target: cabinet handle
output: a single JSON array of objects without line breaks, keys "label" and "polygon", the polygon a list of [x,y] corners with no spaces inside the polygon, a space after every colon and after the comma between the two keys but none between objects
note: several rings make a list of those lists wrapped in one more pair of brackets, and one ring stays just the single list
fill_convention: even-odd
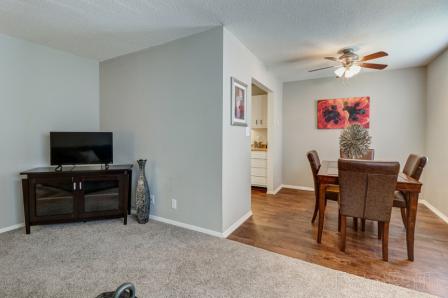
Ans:
[{"label": "cabinet handle", "polygon": [[73,182],[73,189],[75,192],[76,188],[76,182]]},{"label": "cabinet handle", "polygon": [[82,190],[82,182],[79,182],[79,189]]},{"label": "cabinet handle", "polygon": [[260,120],[260,124],[262,124],[262,120]]},{"label": "cabinet handle", "polygon": [[256,125],[258,125],[258,120],[256,120]]}]

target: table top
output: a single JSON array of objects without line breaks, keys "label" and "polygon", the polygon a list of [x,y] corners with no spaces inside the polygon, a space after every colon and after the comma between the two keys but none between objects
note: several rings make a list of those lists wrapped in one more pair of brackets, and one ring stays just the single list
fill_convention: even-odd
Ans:
[{"label": "table top", "polygon": [[[318,178],[321,182],[331,184],[338,184],[338,161],[322,161],[321,166],[318,172]],[[421,191],[422,183],[411,177],[403,173],[399,173],[397,181],[397,190],[408,191],[412,191],[419,192]]]}]

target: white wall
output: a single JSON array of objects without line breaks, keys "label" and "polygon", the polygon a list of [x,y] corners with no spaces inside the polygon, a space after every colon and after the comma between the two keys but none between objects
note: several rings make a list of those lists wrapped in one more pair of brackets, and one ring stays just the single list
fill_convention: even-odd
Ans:
[{"label": "white wall", "polygon": [[[115,162],[129,163],[139,158],[148,158],[147,171],[152,193],[156,196],[155,206],[151,206],[151,215],[157,216],[211,230],[221,232],[222,224],[221,209],[222,93],[222,28],[216,28],[209,31],[181,39],[162,45],[100,63],[101,99],[101,129],[114,131]],[[171,209],[171,198],[177,199],[177,209]]]},{"label": "white wall", "polygon": [[49,165],[49,131],[94,131],[99,129],[99,83],[98,62],[78,57],[73,55],[21,40],[0,35],[0,134],[1,138],[0,155],[0,229],[24,222],[21,186],[19,172],[33,167]]},{"label": "white wall", "polygon": [[448,165],[448,160],[447,156],[448,150],[448,140],[447,136],[448,126],[447,118],[448,110],[448,51],[446,51],[429,65],[427,71],[427,101],[426,144],[426,149],[429,160],[428,164],[424,172],[424,178],[423,197],[435,207],[448,217],[448,188],[444,185],[446,181]]},{"label": "white wall", "polygon": [[426,68],[412,68],[399,70],[364,73],[349,80],[330,78],[284,83],[283,118],[283,184],[290,185],[312,187],[313,185],[310,167],[305,152],[316,149],[323,160],[336,160],[339,155],[339,136],[342,130],[318,130],[316,123],[316,103],[317,99],[363,96],[371,96],[371,104],[370,133],[372,137],[372,146],[375,150],[375,160],[397,160],[403,165],[409,153],[424,154],[426,95]]},{"label": "white wall", "polygon": [[[230,126],[230,77],[234,76],[250,86],[253,78],[272,90],[274,95],[271,101],[273,114],[270,120],[275,124],[270,148],[273,153],[273,183],[277,188],[281,183],[281,107],[282,85],[266,71],[262,63],[230,33],[222,27],[171,42],[167,44],[100,63],[101,91],[101,129],[114,131],[116,161],[125,162],[143,157],[151,160],[148,165],[150,185],[157,200],[151,211],[153,215],[222,233],[250,210],[250,137],[246,136],[244,127]],[[178,200],[178,210],[171,209],[171,197]]]},{"label": "white wall", "polygon": [[223,28],[223,95],[222,118],[223,122],[222,133],[222,189],[223,231],[227,230],[236,221],[249,212],[251,207],[250,178],[250,137],[246,135],[246,127],[230,126],[231,106],[230,102],[231,80],[232,76],[247,84],[250,94],[252,79],[256,80],[272,91],[272,96],[268,100],[272,114],[268,115],[269,126],[274,128],[269,130],[269,152],[272,162],[270,166],[272,170],[271,178],[274,189],[280,186],[282,179],[281,164],[282,160],[281,139],[282,85],[246,47],[231,33]]}]

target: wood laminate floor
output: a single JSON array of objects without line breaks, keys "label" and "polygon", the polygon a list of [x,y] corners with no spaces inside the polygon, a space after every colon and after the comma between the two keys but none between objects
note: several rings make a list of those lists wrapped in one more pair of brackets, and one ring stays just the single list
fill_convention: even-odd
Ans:
[{"label": "wood laminate floor", "polygon": [[338,249],[337,214],[337,203],[329,201],[326,210],[323,236],[321,245],[316,243],[317,227],[317,219],[314,225],[310,223],[314,206],[314,193],[310,192],[288,189],[283,189],[276,195],[267,195],[264,189],[253,188],[252,193],[252,208],[253,216],[249,219],[227,238],[230,239],[334,269],[377,280],[441,296],[448,297],[448,226],[425,206],[419,203],[415,239],[415,262],[407,261],[405,231],[401,219],[399,210],[394,207],[390,227],[389,252],[389,262],[382,261],[381,246],[381,240],[377,240],[377,225],[373,222],[366,222],[366,232],[354,231],[352,220],[348,220],[347,231],[347,244],[345,254]]}]

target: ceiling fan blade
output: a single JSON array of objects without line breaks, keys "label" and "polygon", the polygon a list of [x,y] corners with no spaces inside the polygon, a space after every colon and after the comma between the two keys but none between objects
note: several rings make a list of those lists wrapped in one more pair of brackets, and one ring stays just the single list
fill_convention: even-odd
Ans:
[{"label": "ceiling fan blade", "polygon": [[333,68],[336,66],[327,66],[329,67],[324,67],[311,70],[307,71],[309,72],[313,72],[326,69]]},{"label": "ceiling fan blade", "polygon": [[338,58],[334,57],[324,57],[324,59],[332,61],[338,61]]},{"label": "ceiling fan blade", "polygon": [[387,53],[383,51],[379,51],[381,52],[377,52],[369,55],[364,56],[359,60],[362,61],[366,61],[383,57],[388,56],[388,53]]},{"label": "ceiling fan blade", "polygon": [[357,64],[361,67],[365,68],[369,68],[381,70],[387,67],[389,65],[384,64],[368,63],[359,63],[361,64]]}]

